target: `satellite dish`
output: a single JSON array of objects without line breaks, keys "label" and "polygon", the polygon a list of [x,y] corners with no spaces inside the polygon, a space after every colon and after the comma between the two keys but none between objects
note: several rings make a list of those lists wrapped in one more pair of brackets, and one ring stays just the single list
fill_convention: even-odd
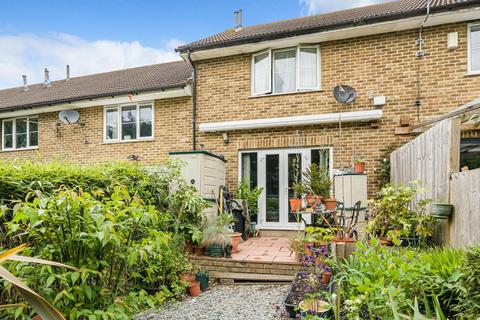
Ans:
[{"label": "satellite dish", "polygon": [[59,113],[59,120],[66,124],[71,124],[76,123],[79,121],[80,117],[79,113],[77,111],[73,110],[64,110]]},{"label": "satellite dish", "polygon": [[339,85],[334,88],[333,93],[334,96],[337,101],[343,104],[349,104],[353,102],[356,98],[357,97],[357,93],[355,89],[350,86],[346,85]]}]

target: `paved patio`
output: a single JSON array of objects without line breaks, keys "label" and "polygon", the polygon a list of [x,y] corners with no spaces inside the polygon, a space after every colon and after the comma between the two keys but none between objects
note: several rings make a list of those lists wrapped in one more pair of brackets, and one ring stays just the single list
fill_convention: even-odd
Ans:
[{"label": "paved patio", "polygon": [[294,254],[289,251],[288,244],[288,238],[276,237],[261,237],[257,238],[251,238],[239,244],[239,252],[232,254],[232,260],[236,261],[251,262],[249,261],[264,262],[294,263],[297,263]]}]

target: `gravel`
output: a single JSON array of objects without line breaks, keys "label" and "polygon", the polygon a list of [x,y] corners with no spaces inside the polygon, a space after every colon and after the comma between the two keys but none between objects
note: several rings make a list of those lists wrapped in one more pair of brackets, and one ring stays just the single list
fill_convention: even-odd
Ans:
[{"label": "gravel", "polygon": [[136,317],[135,320],[171,320],[173,319],[180,320],[254,320],[273,319],[275,312],[275,305],[283,303],[290,285],[278,284],[243,284],[239,285],[222,285],[216,286],[202,293],[199,297],[189,298],[185,300],[168,303],[159,310],[152,310]]}]

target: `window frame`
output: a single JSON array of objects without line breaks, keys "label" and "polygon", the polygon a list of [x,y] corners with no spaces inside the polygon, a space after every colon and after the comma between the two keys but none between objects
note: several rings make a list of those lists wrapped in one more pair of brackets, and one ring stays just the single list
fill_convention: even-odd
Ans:
[{"label": "window frame", "polygon": [[[268,94],[272,92],[272,50],[268,49],[270,50],[264,50],[260,52],[253,54],[252,53],[251,66],[251,91],[252,95],[261,95]],[[268,87],[266,91],[259,92],[255,92],[255,57],[265,54],[266,53],[268,53],[268,65],[270,66],[268,74],[269,76],[268,83],[269,83]]]},{"label": "window frame", "polygon": [[[1,130],[2,128],[1,139],[1,152],[8,151],[17,151],[38,149],[40,141],[40,132],[39,123],[38,119],[39,119],[38,115],[30,115],[32,116],[26,115],[28,116],[21,116],[12,118],[8,118],[2,119],[2,125]],[[16,127],[16,123],[17,119],[26,119],[27,124],[26,129],[26,147],[22,147],[18,148],[16,146],[16,134],[17,136]],[[12,123],[12,148],[5,148],[5,122],[9,121],[13,122]],[[37,146],[30,146],[30,122],[33,118],[37,120]]]},{"label": "window frame", "polygon": [[468,63],[467,72],[469,74],[480,74],[480,69],[476,70],[472,70],[472,64],[471,45],[471,31],[473,27],[480,26],[480,22],[475,22],[477,23],[471,23],[467,25],[467,65]]},{"label": "window frame", "polygon": [[[103,112],[103,143],[107,144],[110,143],[124,143],[128,142],[149,141],[154,140],[155,130],[155,103],[152,101],[146,101],[148,102],[128,103],[116,105],[105,106]],[[122,138],[122,107],[134,106],[136,109],[136,136],[134,139],[124,140]],[[152,111],[152,131],[151,136],[145,137],[140,137],[140,107],[150,106]],[[117,139],[107,139],[107,111],[116,109],[117,113]]]},{"label": "window frame", "polygon": [[[321,90],[321,49],[319,44],[315,45],[300,45],[292,47],[265,50],[252,54],[251,61],[251,97],[270,95],[278,95]],[[274,52],[290,51],[292,50],[296,50],[296,67],[295,73],[296,77],[295,82],[295,91],[278,92],[274,92]],[[315,48],[317,51],[317,70],[316,68],[317,85],[310,88],[300,88],[300,51],[305,48],[310,49]],[[269,75],[269,90],[262,92],[255,92],[255,72],[254,65],[255,57],[266,53],[268,52],[270,70]]]}]

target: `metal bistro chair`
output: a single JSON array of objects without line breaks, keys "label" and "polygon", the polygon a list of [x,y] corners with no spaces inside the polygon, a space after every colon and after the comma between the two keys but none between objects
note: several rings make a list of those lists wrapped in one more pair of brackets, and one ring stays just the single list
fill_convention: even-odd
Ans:
[{"label": "metal bistro chair", "polygon": [[351,213],[352,214],[347,217],[344,213],[342,218],[343,224],[342,226],[343,230],[344,236],[348,234],[349,238],[358,240],[358,232],[355,227],[356,227],[361,209],[361,201],[359,201],[354,204]]}]

